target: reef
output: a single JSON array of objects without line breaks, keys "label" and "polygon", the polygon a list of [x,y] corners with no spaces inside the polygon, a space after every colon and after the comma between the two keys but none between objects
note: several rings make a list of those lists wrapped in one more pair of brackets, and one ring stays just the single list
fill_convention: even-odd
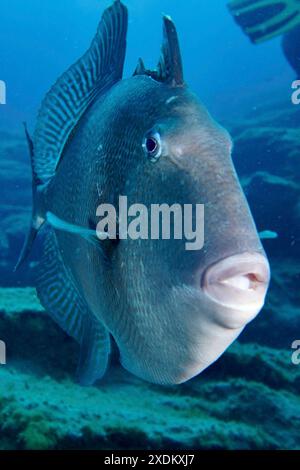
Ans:
[{"label": "reef", "polygon": [[199,376],[182,385],[174,387],[162,387],[144,382],[129,374],[118,365],[118,358],[114,356],[110,371],[102,382],[92,387],[82,387],[76,383],[75,374],[79,350],[78,345],[61,331],[45,312],[39,303],[33,287],[35,269],[42,243],[37,243],[29,263],[17,274],[12,272],[27,229],[30,216],[31,193],[29,161],[24,137],[0,132],[0,150],[4,157],[0,162],[1,193],[0,224],[0,246],[2,254],[0,264],[0,339],[6,343],[7,364],[0,366],[0,449],[257,449],[300,449],[300,366],[292,363],[292,341],[300,339],[299,292],[300,270],[299,244],[300,192],[300,136],[299,131],[300,107],[284,104],[265,103],[237,121],[223,123],[232,133],[235,144],[233,158],[260,232],[268,230],[278,233],[278,239],[262,240],[271,262],[272,280],[269,295],[262,313],[248,326],[240,337],[218,361]]},{"label": "reef", "polygon": [[187,448],[212,449],[300,449],[300,398],[298,392],[300,388],[300,368],[291,363],[291,349],[276,349],[252,343],[235,343],[222,358],[204,373],[183,385],[175,387],[162,387],[146,383],[134,377],[114,363],[104,381],[94,387],[81,387],[74,380],[78,350],[78,346],[57,327],[42,309],[32,288],[1,288],[0,293],[0,330],[7,345],[7,364],[0,367],[0,448],[35,449],[134,449],[138,448],[157,449],[182,449]]}]

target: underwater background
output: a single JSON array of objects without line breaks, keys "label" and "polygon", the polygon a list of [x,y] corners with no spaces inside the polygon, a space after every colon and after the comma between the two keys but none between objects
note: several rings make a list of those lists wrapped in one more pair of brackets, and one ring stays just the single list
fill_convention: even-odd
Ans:
[{"label": "underwater background", "polygon": [[54,82],[89,46],[104,8],[112,2],[101,0],[2,0],[0,4],[0,79],[6,82],[6,105],[0,105],[0,338],[6,344],[6,365],[0,365],[0,449],[300,449],[300,366],[292,363],[292,343],[300,338],[300,257],[299,234],[300,210],[300,106],[292,104],[292,82],[296,77],[283,55],[279,38],[255,47],[236,25],[228,11],[225,0],[126,0],[130,18],[125,76],[132,75],[139,57],[143,57],[147,67],[156,66],[161,40],[161,13],[170,14],[176,23],[181,42],[186,81],[217,120],[230,131],[235,143],[233,159],[259,230],[277,232],[278,238],[262,240],[272,268],[272,280],[266,304],[263,310],[222,357],[201,375],[180,386],[162,387],[141,381],[124,370],[116,362],[103,381],[95,387],[80,387],[74,380],[79,347],[70,337],[66,336],[44,311],[35,295],[34,275],[41,251],[41,242],[37,243],[28,263],[15,274],[13,270],[27,232],[31,210],[31,171],[22,122],[26,121],[32,133],[40,101]]}]

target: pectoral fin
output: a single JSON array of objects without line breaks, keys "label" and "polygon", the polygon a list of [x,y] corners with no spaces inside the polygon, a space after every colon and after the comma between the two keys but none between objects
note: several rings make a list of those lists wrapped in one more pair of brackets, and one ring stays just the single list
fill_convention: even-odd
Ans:
[{"label": "pectoral fin", "polygon": [[[47,222],[55,229],[61,231],[80,236],[94,245],[101,250],[101,241],[97,236],[97,232],[94,230],[69,223],[58,217],[51,212],[47,212],[46,217]],[[104,237],[108,235],[103,234]]]}]

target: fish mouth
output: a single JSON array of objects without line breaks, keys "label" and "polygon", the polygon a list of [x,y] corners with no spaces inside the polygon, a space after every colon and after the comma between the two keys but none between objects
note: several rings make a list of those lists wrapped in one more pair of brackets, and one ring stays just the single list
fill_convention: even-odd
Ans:
[{"label": "fish mouth", "polygon": [[204,273],[202,279],[202,288],[206,295],[216,303],[225,307],[242,312],[253,314],[258,313],[263,306],[270,279],[270,269],[266,257],[258,253],[243,253],[228,257],[208,267]]}]

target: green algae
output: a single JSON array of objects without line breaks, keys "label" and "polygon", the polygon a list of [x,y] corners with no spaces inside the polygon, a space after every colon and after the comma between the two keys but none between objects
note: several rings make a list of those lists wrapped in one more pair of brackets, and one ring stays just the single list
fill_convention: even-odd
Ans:
[{"label": "green algae", "polygon": [[[262,384],[259,374],[257,381],[243,377],[243,370],[238,378],[225,363],[230,358],[225,355],[215,374],[200,376],[178,388],[178,393],[172,394],[170,389],[147,384],[132,377],[117,367],[113,368],[105,382],[95,387],[84,388],[74,383],[72,377],[62,380],[47,376],[42,377],[31,372],[20,371],[17,365],[0,367],[0,438],[5,435],[6,445],[20,449],[105,448],[195,448],[255,449],[264,448],[300,448],[299,432],[300,418],[300,400],[296,394],[283,388],[289,388],[293,380],[283,373],[277,376],[278,382],[275,390],[268,383]],[[249,355],[253,360],[259,350],[261,357],[256,366],[258,371],[265,355],[270,368],[275,366],[273,362],[277,352],[264,347],[260,352],[257,345],[235,345],[227,354],[232,359],[243,362]],[[217,378],[218,374],[223,374],[223,380]],[[276,369],[281,367],[276,362]],[[277,357],[282,356],[279,350]]]},{"label": "green algae", "polygon": [[0,288],[0,311],[10,316],[17,315],[21,312],[32,312],[36,313],[45,312],[39,301],[36,295],[36,291],[33,287],[23,288]]}]

